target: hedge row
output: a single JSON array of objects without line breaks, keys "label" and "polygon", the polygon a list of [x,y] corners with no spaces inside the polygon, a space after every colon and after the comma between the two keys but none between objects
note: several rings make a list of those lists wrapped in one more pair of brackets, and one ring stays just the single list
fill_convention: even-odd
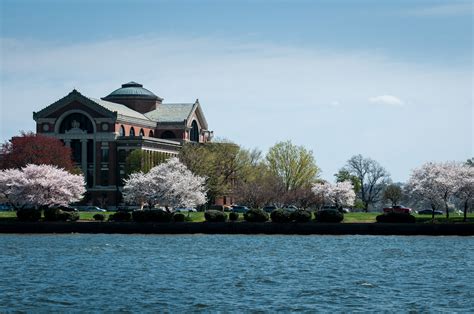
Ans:
[{"label": "hedge row", "polygon": [[[277,223],[287,223],[294,222],[303,223],[310,222],[312,218],[311,212],[304,210],[290,211],[282,209],[273,210],[270,216],[266,212],[261,209],[250,209],[243,215],[246,222],[267,222],[271,217],[271,221]],[[228,217],[225,212],[217,210],[207,210],[204,215],[207,222],[224,222],[228,219],[235,222],[239,217],[238,213],[231,212]],[[344,219],[343,214],[335,210],[324,210],[315,213],[315,220],[318,222],[340,222]]]},{"label": "hedge row", "polygon": [[164,223],[173,221],[176,222],[181,222],[185,221],[186,216],[182,213],[173,213],[169,212],[159,209],[152,209],[148,210],[136,210],[131,213],[123,211],[119,211],[109,216],[109,221],[123,222],[132,220],[136,222],[151,222]]},{"label": "hedge row", "polygon": [[[64,211],[60,209],[56,208],[48,208],[43,211],[45,221],[77,221],[79,218],[79,212],[74,212]],[[35,222],[40,220],[42,215],[42,211],[37,209],[31,208],[23,208],[25,209],[20,209],[16,212],[18,220],[23,221],[31,221]]]}]

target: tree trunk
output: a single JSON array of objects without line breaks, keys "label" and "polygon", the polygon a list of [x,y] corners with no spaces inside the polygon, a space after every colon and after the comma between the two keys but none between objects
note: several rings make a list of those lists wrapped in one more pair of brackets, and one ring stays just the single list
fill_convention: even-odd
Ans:
[{"label": "tree trunk", "polygon": [[447,220],[449,220],[449,210],[447,201],[445,201],[445,205],[446,215]]},{"label": "tree trunk", "polygon": [[468,204],[468,200],[465,200],[464,205],[464,215],[463,222],[466,222],[467,220],[467,216]]},{"label": "tree trunk", "polygon": [[364,202],[364,212],[368,213],[366,212],[368,212],[368,208],[369,204],[366,202]]},{"label": "tree trunk", "polygon": [[432,203],[431,205],[432,211],[432,222],[434,222],[435,211],[435,207]]}]

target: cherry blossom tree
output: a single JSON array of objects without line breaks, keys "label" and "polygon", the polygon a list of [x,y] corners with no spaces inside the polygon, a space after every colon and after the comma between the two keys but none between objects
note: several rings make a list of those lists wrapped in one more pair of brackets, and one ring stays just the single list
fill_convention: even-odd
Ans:
[{"label": "cherry blossom tree", "polygon": [[146,203],[150,207],[153,203],[152,199],[151,180],[149,180],[147,175],[140,171],[140,172],[131,173],[125,181],[125,185],[123,189],[124,200],[129,203],[140,204],[142,210]]},{"label": "cherry blossom tree", "polygon": [[0,192],[14,207],[19,208],[29,207],[30,208],[37,208],[55,206],[61,205],[65,206],[69,204],[80,200],[85,192],[85,183],[82,175],[75,175],[68,172],[55,166],[49,165],[38,165],[30,164],[20,169],[8,169],[0,171]]},{"label": "cherry blossom tree", "polygon": [[454,194],[460,200],[461,200],[464,206],[464,221],[468,220],[467,219],[467,212],[470,204],[474,199],[474,166],[470,166],[465,164],[466,165],[460,165],[457,169],[456,179],[457,183],[457,189]]},{"label": "cherry blossom tree", "polygon": [[430,203],[433,211],[432,217],[434,220],[434,212],[436,205],[440,203],[444,204],[447,219],[449,216],[449,200],[459,188],[459,181],[457,178],[460,166],[460,164],[455,162],[441,162],[443,163],[428,162],[413,171],[408,181],[406,188],[411,195],[424,199]]},{"label": "cherry blossom tree", "polygon": [[195,175],[183,164],[176,158],[171,158],[165,163],[163,163],[151,169],[147,174],[139,173],[131,176],[125,180],[124,195],[125,200],[132,202],[143,203],[148,203],[151,207],[158,204],[164,206],[168,211],[170,207],[192,207],[206,202],[205,192],[205,178]]},{"label": "cherry blossom tree", "polygon": [[334,206],[338,208],[345,206],[353,206],[356,197],[352,183],[349,181],[345,181],[343,182],[337,182],[336,184],[326,183],[320,183],[313,185],[312,191],[316,195],[322,199],[324,204]]}]

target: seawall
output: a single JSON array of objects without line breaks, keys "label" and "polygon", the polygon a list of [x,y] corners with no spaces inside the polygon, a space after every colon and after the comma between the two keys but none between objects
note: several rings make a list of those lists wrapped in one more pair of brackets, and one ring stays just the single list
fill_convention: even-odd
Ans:
[{"label": "seawall", "polygon": [[474,224],[405,224],[399,223],[395,224],[389,223],[342,223],[338,224],[324,223],[254,223],[240,222],[210,223],[206,222],[198,223],[193,222],[171,223],[146,223],[124,222],[0,222],[0,233],[38,234],[47,233],[63,234],[67,233],[140,234],[259,234],[288,234],[309,235],[313,234],[326,235],[349,235],[353,234],[364,235],[425,235],[442,236],[447,235],[474,236]]}]

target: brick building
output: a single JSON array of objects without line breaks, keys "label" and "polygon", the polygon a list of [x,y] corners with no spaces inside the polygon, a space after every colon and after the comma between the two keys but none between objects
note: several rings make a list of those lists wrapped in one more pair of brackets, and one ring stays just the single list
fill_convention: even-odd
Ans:
[{"label": "brick building", "polygon": [[204,114],[198,100],[193,103],[163,103],[163,99],[136,82],[128,82],[102,99],[90,98],[74,90],[61,99],[38,112],[33,112],[33,117],[36,122],[37,133],[55,137],[71,148],[74,161],[84,174],[88,191],[85,202],[91,204],[96,204],[112,208],[122,203],[121,190],[125,173],[125,162],[129,153],[136,149],[143,150],[150,159],[156,159],[157,155],[166,156],[176,155],[184,142],[195,142],[204,143],[211,140],[213,133],[209,130]]}]

